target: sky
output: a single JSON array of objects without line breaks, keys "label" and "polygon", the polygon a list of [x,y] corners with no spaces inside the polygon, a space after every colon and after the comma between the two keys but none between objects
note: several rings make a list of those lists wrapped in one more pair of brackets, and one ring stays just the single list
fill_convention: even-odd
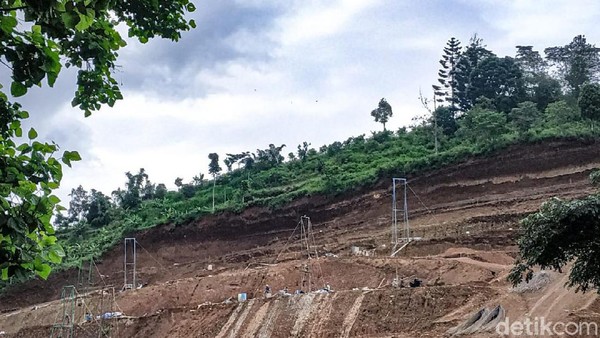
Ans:
[{"label": "sky", "polygon": [[197,22],[198,28],[183,34],[179,43],[156,39],[144,45],[132,39],[121,52],[116,74],[125,98],[112,108],[105,107],[88,118],[70,104],[76,85],[73,70],[64,70],[53,88],[35,88],[19,100],[32,116],[27,123],[35,127],[43,140],[57,142],[63,150],[78,150],[84,159],[65,170],[58,194],[67,205],[69,191],[81,184],[86,189],[94,188],[108,194],[125,184],[125,172],[145,168],[152,183],[164,183],[173,190],[177,176],[189,182],[193,176],[208,171],[208,154],[215,151],[224,159],[225,154],[267,148],[270,143],[287,146],[282,153],[295,152],[298,144],[307,141],[314,147],[383,129],[369,114],[383,97],[392,105],[394,115],[386,127],[393,130],[410,124],[413,116],[426,114],[418,99],[420,89],[428,97],[435,82],[443,47],[450,37],[457,37],[464,46],[475,32],[499,56],[514,56],[516,45],[533,45],[537,50],[569,43],[575,35],[584,34],[590,43],[600,45],[600,30],[596,24],[600,14],[600,1],[584,0],[553,1],[459,0],[380,1],[376,0],[234,0],[196,1],[197,10],[188,16]]}]

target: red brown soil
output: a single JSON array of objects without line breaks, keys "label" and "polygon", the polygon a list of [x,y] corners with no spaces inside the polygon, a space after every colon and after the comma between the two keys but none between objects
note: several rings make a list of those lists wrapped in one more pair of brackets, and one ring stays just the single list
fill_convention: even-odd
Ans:
[{"label": "red brown soil", "polygon": [[[549,197],[578,198],[594,191],[588,181],[590,170],[600,167],[600,147],[596,142],[563,141],[513,147],[492,157],[471,159],[456,166],[408,178],[419,199],[408,195],[414,235],[425,239],[411,244],[397,257],[389,258],[390,179],[383,180],[374,187],[334,197],[319,196],[300,199],[280,209],[251,208],[239,214],[226,213],[205,218],[183,226],[165,225],[134,235],[144,249],[138,251],[139,278],[147,285],[141,289],[119,293],[115,302],[129,318],[113,321],[113,337],[188,337],[243,336],[286,337],[291,336],[438,337],[480,308],[502,303],[512,317],[523,316],[532,310],[551,317],[567,312],[574,318],[597,318],[600,310],[596,296],[576,294],[562,287],[560,275],[544,290],[528,295],[518,295],[509,291],[505,278],[518,251],[515,245],[519,219],[536,209]],[[0,330],[19,337],[47,336],[60,303],[55,301],[34,310],[33,305],[58,300],[61,286],[75,283],[76,272],[55,273],[47,282],[33,281],[0,296]],[[338,291],[333,294],[304,295],[290,298],[260,299],[262,289],[267,282],[276,290],[288,287],[292,290],[299,288],[301,260],[298,243],[286,243],[300,215],[311,217],[320,254],[327,252],[339,256],[321,258],[315,283],[329,283]],[[122,247],[117,247],[102,258],[98,266],[107,284],[122,287]],[[389,284],[396,274],[403,278],[418,277],[425,281],[426,287],[392,289]],[[240,304],[219,304],[225,299],[246,291],[252,301]],[[375,257],[349,256],[352,245],[374,249]],[[214,264],[215,270],[207,271],[208,264]],[[364,286],[376,290],[360,291]]]}]

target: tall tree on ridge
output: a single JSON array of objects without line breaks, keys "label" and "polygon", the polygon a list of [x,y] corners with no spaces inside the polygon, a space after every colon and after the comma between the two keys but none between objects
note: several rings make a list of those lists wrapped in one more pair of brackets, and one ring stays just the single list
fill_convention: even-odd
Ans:
[{"label": "tall tree on ridge", "polygon": [[212,209],[214,213],[215,207],[215,196],[216,178],[219,173],[220,173],[222,169],[219,164],[219,157],[217,153],[211,153],[207,156],[210,160],[209,167],[209,172],[213,177],[213,198]]},{"label": "tall tree on ridge", "polygon": [[378,104],[378,108],[374,109],[371,113],[371,116],[373,116],[375,120],[375,122],[379,122],[383,124],[383,128],[385,132],[386,130],[385,126],[389,119],[393,114],[391,105],[387,102],[385,98],[382,98]]},{"label": "tall tree on ridge", "polygon": [[456,69],[461,53],[460,41],[453,37],[448,40],[446,47],[444,46],[442,58],[439,62],[442,68],[439,69],[438,74],[439,78],[438,79],[439,85],[432,85],[437,102],[441,103],[445,102],[449,103],[452,111],[456,111],[456,105],[457,101],[455,93],[456,81]]},{"label": "tall tree on ridge", "polygon": [[472,92],[471,75],[474,69],[478,66],[480,62],[487,58],[496,55],[483,46],[483,40],[475,34],[470,40],[470,43],[462,53],[456,65],[455,75],[454,73],[455,86],[453,89],[455,97],[455,104],[458,110],[464,112],[468,110],[475,105],[475,101],[469,93]]},{"label": "tall tree on ridge", "polygon": [[471,102],[475,102],[481,97],[489,98],[497,110],[507,113],[519,103],[525,96],[521,71],[513,59],[509,57],[499,58],[495,56],[489,56],[478,63],[476,67],[471,71],[470,78],[470,85],[467,91],[467,99]]},{"label": "tall tree on ridge", "polygon": [[545,49],[546,57],[551,63],[558,67],[558,71],[570,91],[573,98],[578,98],[582,86],[586,83],[597,81],[600,73],[600,49],[588,43],[584,35],[577,35],[568,45],[562,46],[550,47]]},{"label": "tall tree on ridge", "polygon": [[532,46],[516,46],[517,50],[515,60],[523,74],[523,81],[526,100],[536,102],[538,111],[544,111],[548,105],[561,99],[562,92],[560,83],[548,74],[548,65],[547,61],[543,59],[539,52],[534,50]]}]

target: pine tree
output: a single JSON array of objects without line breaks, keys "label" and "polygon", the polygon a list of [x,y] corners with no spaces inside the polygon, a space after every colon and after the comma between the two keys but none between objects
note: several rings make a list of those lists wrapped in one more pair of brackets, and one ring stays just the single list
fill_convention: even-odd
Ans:
[{"label": "pine tree", "polygon": [[453,37],[448,40],[446,47],[444,46],[442,58],[439,62],[441,67],[438,73],[439,78],[438,79],[439,85],[432,85],[437,102],[441,103],[446,102],[450,104],[452,112],[456,109],[455,106],[456,99],[454,89],[456,85],[455,73],[456,71],[456,66],[459,60],[461,53],[460,41]]}]

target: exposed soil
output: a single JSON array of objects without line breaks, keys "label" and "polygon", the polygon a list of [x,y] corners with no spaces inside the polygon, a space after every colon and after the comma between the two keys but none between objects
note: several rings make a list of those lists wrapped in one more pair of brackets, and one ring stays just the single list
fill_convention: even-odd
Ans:
[{"label": "exposed soil", "polygon": [[[138,252],[138,278],[145,284],[141,289],[115,293],[114,303],[111,293],[91,292],[76,302],[75,317],[77,337],[98,336],[99,322],[83,322],[84,312],[106,312],[109,303],[113,311],[121,311],[125,317],[102,322],[103,328],[117,337],[440,337],[480,309],[501,304],[511,319],[541,316],[554,320],[600,321],[600,303],[595,294],[581,294],[564,288],[565,274],[553,273],[550,283],[540,290],[524,294],[513,293],[505,278],[517,254],[518,221],[550,197],[575,198],[594,192],[588,180],[591,169],[600,167],[600,146],[596,143],[573,141],[517,146],[489,158],[473,159],[452,167],[408,178],[414,194],[409,194],[410,218],[414,236],[424,238],[410,244],[395,257],[390,257],[390,214],[391,194],[390,179],[381,180],[375,187],[334,197],[319,196],[300,199],[281,209],[251,208],[239,214],[223,213],[182,226],[164,225],[134,235],[141,246]],[[47,337],[62,308],[60,293],[63,285],[76,285],[77,272],[67,271],[54,274],[48,281],[33,281],[15,288],[0,297],[0,330],[10,337]],[[112,286],[119,292],[123,284],[123,250],[121,245],[107,254],[97,263],[104,280],[98,279],[95,287]],[[301,244],[297,236],[290,237],[301,215],[308,215],[312,221],[319,259],[307,261],[301,256]],[[267,283],[276,291],[286,288],[290,291],[309,288],[301,283],[303,263],[312,270],[310,285],[313,290],[329,283],[336,293],[314,293],[265,299],[262,291]],[[392,287],[392,281],[398,275],[403,286],[416,277],[423,281],[422,288]],[[359,246],[372,253],[369,257],[351,255],[350,246]],[[246,302],[223,302],[241,292],[249,294]],[[480,332],[472,336],[493,337],[495,332]]]}]

